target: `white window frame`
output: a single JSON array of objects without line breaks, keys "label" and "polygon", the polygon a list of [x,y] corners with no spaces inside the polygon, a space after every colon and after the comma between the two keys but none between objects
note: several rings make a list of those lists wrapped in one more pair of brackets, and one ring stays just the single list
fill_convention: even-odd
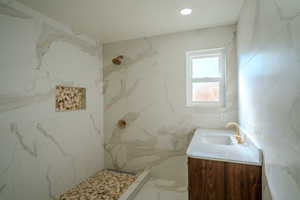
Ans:
[{"label": "white window frame", "polygon": [[[190,107],[191,106],[219,107],[223,107],[225,106],[226,86],[226,57],[225,48],[219,48],[215,49],[211,49],[195,51],[190,51],[186,53],[186,105]],[[201,78],[192,78],[192,60],[196,58],[211,57],[216,57],[216,56],[220,58],[219,66],[221,75],[221,77],[211,78],[213,77]],[[220,84],[220,96],[219,101],[205,101],[193,102],[192,99],[192,83],[195,82],[219,82]]]}]

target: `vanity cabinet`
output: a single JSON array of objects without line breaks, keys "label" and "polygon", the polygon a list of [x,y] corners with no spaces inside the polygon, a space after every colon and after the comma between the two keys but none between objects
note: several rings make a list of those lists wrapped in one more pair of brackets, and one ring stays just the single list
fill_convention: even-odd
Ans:
[{"label": "vanity cabinet", "polygon": [[262,200],[262,189],[261,182],[262,170],[260,166],[233,163],[217,161],[206,160],[193,158],[188,158],[188,180],[189,200]]}]

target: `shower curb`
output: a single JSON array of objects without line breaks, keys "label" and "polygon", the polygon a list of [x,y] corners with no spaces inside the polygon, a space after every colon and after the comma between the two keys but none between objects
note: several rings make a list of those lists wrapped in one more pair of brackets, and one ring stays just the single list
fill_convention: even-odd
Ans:
[{"label": "shower curb", "polygon": [[132,183],[126,191],[126,192],[122,194],[118,200],[133,200],[136,195],[147,181],[149,180],[150,176],[150,172],[151,171],[147,170],[143,172],[138,176],[138,177],[134,183]]}]

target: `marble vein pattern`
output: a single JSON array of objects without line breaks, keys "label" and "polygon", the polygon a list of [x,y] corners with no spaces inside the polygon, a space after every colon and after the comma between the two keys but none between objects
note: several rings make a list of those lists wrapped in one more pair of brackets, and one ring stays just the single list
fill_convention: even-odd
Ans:
[{"label": "marble vein pattern", "polygon": [[36,103],[38,103],[49,100],[54,94],[54,90],[52,90],[48,92],[43,94],[36,94],[32,96],[20,96],[4,95],[0,95],[0,113],[9,111],[21,108],[27,106],[32,105]]},{"label": "marble vein pattern", "polygon": [[[169,132],[163,129],[159,131],[159,134],[164,135],[172,135],[173,137],[171,138],[173,147],[172,150],[161,150],[154,148],[158,143],[157,138],[152,135],[145,130],[141,130],[150,137],[147,140],[143,141],[138,140],[134,141],[122,141],[122,135],[125,131],[116,127],[110,139],[105,145],[105,149],[109,154],[113,162],[113,167],[119,170],[123,169],[127,169],[126,164],[132,160],[141,158],[149,156],[154,156],[157,158],[151,162],[147,161],[147,167],[151,167],[156,165],[167,159],[178,156],[184,156],[191,137],[191,133],[187,135],[181,135],[177,133]],[[139,113],[127,113],[122,119],[126,121],[128,125],[126,126],[128,127],[136,120],[138,119]],[[124,151],[126,152],[126,159],[122,160],[121,156]],[[144,169],[144,165],[142,167],[134,169],[135,171],[139,171]]]},{"label": "marble vein pattern", "polygon": [[18,142],[16,142],[10,146],[13,148],[10,149],[9,156],[8,154],[9,159],[7,159],[7,164],[2,168],[1,169],[0,173],[0,177],[6,173],[10,168],[12,165],[14,161],[16,152],[17,150],[17,146]]},{"label": "marble vein pattern", "polygon": [[[151,169],[155,187],[161,190],[186,193],[187,175],[187,170],[185,152],[194,131],[197,127],[221,128],[229,121],[237,121],[237,74],[235,40],[236,26],[225,26],[216,28],[199,30],[141,39],[105,44],[103,48],[104,74],[104,82],[105,132],[105,144],[104,142],[106,167],[121,170],[136,172],[146,169]],[[216,48],[225,46],[228,58],[227,63],[228,76],[227,89],[227,102],[225,107],[213,109],[185,107],[185,55],[187,51]],[[120,55],[124,56],[123,64],[114,66],[112,59]],[[123,120],[127,123],[125,128],[118,128],[117,124],[119,120]]]},{"label": "marble vein pattern", "polygon": [[94,114],[90,114],[89,117],[92,123],[93,128],[96,133],[100,136],[102,136],[102,132],[101,132],[100,128],[97,127],[97,124],[94,116],[92,115]]},{"label": "marble vein pattern", "polygon": [[256,141],[264,152],[264,156],[266,185],[264,192],[264,199],[299,199],[300,191],[300,180],[299,169],[300,161],[299,157],[300,147],[300,120],[299,100],[300,84],[299,69],[300,62],[299,58],[300,40],[299,36],[300,30],[300,2],[296,0],[290,0],[286,1],[282,0],[246,0],[243,7],[238,25],[238,47],[239,69],[239,90],[240,122],[245,129]]},{"label": "marble vein pattern", "polygon": [[44,129],[41,123],[37,123],[36,128],[38,131],[40,133],[46,138],[52,142],[59,150],[63,156],[68,156],[68,155],[64,150],[58,141],[50,134]]},{"label": "marble vein pattern", "polygon": [[82,51],[92,56],[95,56],[97,51],[95,46],[90,45],[83,41],[84,40],[77,39],[79,38],[73,35],[69,34],[68,34],[60,30],[55,28],[52,26],[48,24],[43,24],[42,26],[42,30],[37,43],[36,46],[36,52],[38,60],[38,64],[37,69],[40,69],[44,55],[49,51],[49,49],[54,42],[59,41],[63,41],[71,44],[77,47]]},{"label": "marble vein pattern", "polygon": [[[58,199],[60,194],[100,170],[104,168],[103,127],[103,97],[101,89],[102,85],[102,55],[101,45],[81,35],[75,35],[68,28],[13,0],[0,0],[0,53],[0,160],[0,200],[11,200]],[[55,85],[78,86],[87,89],[87,109],[69,113],[55,113]]]},{"label": "marble vein pattern", "polygon": [[[290,1],[284,2],[284,0],[274,0],[274,3],[277,8],[278,12],[279,15],[281,20],[285,20],[289,21],[294,19],[295,18],[300,15],[299,4],[299,2],[295,1]],[[289,10],[287,10],[287,6],[286,8],[287,5],[289,8]],[[286,11],[290,11],[288,12]]]},{"label": "marble vein pattern", "polygon": [[120,80],[120,91],[117,95],[112,98],[110,103],[109,103],[105,106],[105,110],[108,110],[111,106],[115,104],[119,101],[123,99],[126,99],[129,95],[130,97],[130,94],[134,92],[134,91],[138,85],[140,81],[141,80],[136,80],[133,85],[129,88],[127,90],[126,81],[122,80]]},{"label": "marble vein pattern", "polygon": [[4,190],[6,190],[4,189],[8,186],[5,184],[1,186],[0,189],[0,193]]},{"label": "marble vein pattern", "polygon": [[52,183],[53,185],[50,175],[50,167],[48,167],[46,176],[46,180],[48,185],[48,196],[50,200],[57,200],[56,196],[53,194]]},{"label": "marble vein pattern", "polygon": [[175,112],[175,110],[173,106],[169,96],[169,92],[168,88],[167,83],[168,82],[164,81],[164,85],[165,91],[166,101],[169,106],[171,111],[174,112]]},{"label": "marble vein pattern", "polygon": [[[151,57],[157,54],[158,53],[154,50],[152,45],[150,41],[145,38],[144,41],[147,45],[145,49],[141,52],[140,52],[135,56],[133,58],[125,55],[122,56],[124,56],[124,60],[121,66],[114,65],[113,63],[110,63],[104,67],[104,78],[106,78],[110,76],[113,72],[117,72],[122,70],[126,70],[131,66],[136,63],[140,62],[149,57]],[[118,56],[117,54],[116,56]]]},{"label": "marble vein pattern", "polygon": [[38,156],[36,142],[32,142],[34,143],[32,145],[28,145],[24,142],[24,138],[22,134],[20,132],[18,128],[18,125],[14,123],[11,123],[10,126],[11,133],[15,135],[19,143],[23,149],[25,151],[32,156],[36,158]]},{"label": "marble vein pattern", "polygon": [[28,19],[32,18],[31,16],[24,13],[23,12],[13,8],[13,7],[10,6],[1,2],[0,3],[0,14],[3,15],[7,15],[13,17],[24,19]]}]

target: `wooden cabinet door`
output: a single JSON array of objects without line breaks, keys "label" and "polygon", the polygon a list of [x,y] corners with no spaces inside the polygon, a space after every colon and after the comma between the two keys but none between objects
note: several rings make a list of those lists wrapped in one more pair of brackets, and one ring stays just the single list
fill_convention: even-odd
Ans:
[{"label": "wooden cabinet door", "polygon": [[225,200],[260,200],[262,199],[262,195],[261,176],[262,176],[261,167],[257,166],[246,165],[231,163],[225,163],[225,192],[226,196]]},{"label": "wooden cabinet door", "polygon": [[224,200],[225,196],[224,195],[224,162],[213,161],[205,160],[198,159],[188,158],[188,162],[189,194],[189,200]]}]

